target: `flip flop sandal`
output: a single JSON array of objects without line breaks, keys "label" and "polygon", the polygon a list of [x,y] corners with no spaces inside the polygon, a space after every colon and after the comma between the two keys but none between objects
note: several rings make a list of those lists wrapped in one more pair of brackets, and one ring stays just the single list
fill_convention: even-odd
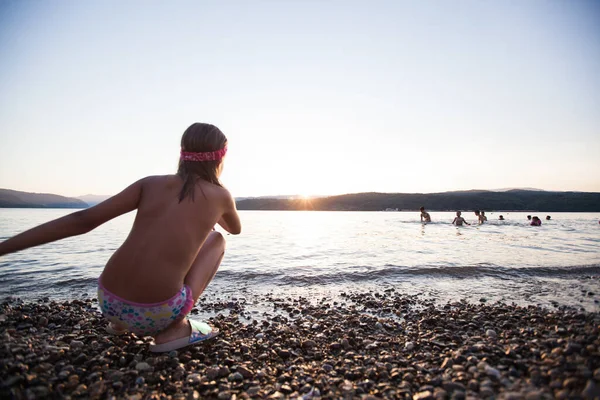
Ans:
[{"label": "flip flop sandal", "polygon": [[220,333],[218,329],[212,327],[206,323],[188,319],[191,329],[191,332],[189,336],[185,337],[161,344],[150,345],[149,351],[154,352],[167,352],[179,349],[191,345],[203,342],[213,338]]}]

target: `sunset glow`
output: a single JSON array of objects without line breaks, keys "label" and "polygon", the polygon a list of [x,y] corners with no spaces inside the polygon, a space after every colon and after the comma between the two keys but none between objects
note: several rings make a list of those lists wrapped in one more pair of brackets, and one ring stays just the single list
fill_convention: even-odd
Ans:
[{"label": "sunset glow", "polygon": [[0,18],[0,58],[0,188],[78,196],[88,193],[114,194],[143,176],[175,172],[181,134],[195,120],[216,124],[228,137],[230,145],[222,180],[235,196],[296,195],[328,195],[361,192],[436,192],[454,190],[526,187],[554,190],[600,191],[600,179],[589,171],[600,171],[600,120],[596,105],[600,104],[600,33],[599,5],[595,2],[480,2],[456,3],[383,1],[376,8],[361,2],[261,2],[205,3],[74,2],[61,0],[49,2],[2,2]]}]

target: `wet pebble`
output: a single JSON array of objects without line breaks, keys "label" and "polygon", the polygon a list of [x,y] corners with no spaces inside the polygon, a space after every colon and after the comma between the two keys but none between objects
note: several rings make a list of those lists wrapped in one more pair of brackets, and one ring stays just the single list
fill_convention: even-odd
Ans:
[{"label": "wet pebble", "polygon": [[138,371],[147,371],[152,369],[152,367],[146,362],[139,362],[135,365],[135,369]]}]

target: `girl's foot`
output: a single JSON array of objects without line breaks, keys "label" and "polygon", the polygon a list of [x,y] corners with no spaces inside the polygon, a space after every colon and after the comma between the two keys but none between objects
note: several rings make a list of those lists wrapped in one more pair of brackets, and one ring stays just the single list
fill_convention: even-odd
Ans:
[{"label": "girl's foot", "polygon": [[175,322],[168,327],[164,330],[157,334],[154,338],[156,345],[161,344],[185,337],[189,337],[191,333],[191,329],[190,325],[186,319],[182,319],[176,322]]}]

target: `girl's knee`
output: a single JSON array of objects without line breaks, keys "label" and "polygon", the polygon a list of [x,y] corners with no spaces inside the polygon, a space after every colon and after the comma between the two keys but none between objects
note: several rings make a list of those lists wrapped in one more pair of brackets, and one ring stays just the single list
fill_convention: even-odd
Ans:
[{"label": "girl's knee", "polygon": [[226,241],[224,237],[221,233],[217,231],[214,231],[210,233],[209,238],[211,246],[217,249],[221,250],[223,253],[226,247]]}]

